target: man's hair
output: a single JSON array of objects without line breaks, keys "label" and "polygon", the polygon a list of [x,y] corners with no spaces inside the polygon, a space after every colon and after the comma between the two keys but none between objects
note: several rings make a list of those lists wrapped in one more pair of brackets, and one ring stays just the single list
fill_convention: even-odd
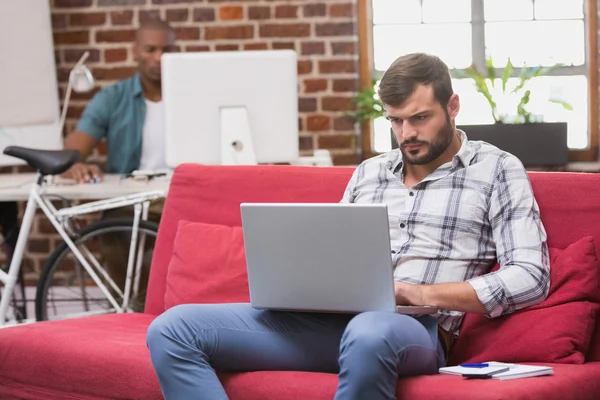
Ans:
[{"label": "man's hair", "polygon": [[136,41],[139,37],[139,33],[145,30],[162,30],[167,31],[170,33],[175,34],[174,29],[165,21],[161,19],[152,17],[149,17],[142,20],[136,34]]},{"label": "man's hair", "polygon": [[451,80],[448,67],[439,57],[432,55],[421,53],[411,53],[402,56],[395,60],[384,74],[380,82],[378,93],[380,100],[385,104],[393,107],[397,107],[401,105],[414,93],[418,86],[422,85],[427,86],[432,86],[435,99],[440,103],[442,107],[446,107],[453,92]]}]

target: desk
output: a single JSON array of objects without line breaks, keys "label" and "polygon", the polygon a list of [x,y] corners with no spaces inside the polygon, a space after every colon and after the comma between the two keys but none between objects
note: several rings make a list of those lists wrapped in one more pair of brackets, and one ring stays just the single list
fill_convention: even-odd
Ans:
[{"label": "desk", "polygon": [[[78,184],[71,180],[56,177],[53,183],[46,186],[45,194],[60,196],[69,200],[98,200],[139,193],[147,191],[160,190],[168,191],[171,177],[169,176],[155,178],[149,181],[134,180],[131,178],[125,179],[121,179],[121,175],[115,174],[114,175],[109,174],[103,176],[103,181],[99,183],[89,184]],[[28,199],[30,189],[35,177],[35,173],[20,173],[16,174],[0,174],[0,201],[24,201]]]}]

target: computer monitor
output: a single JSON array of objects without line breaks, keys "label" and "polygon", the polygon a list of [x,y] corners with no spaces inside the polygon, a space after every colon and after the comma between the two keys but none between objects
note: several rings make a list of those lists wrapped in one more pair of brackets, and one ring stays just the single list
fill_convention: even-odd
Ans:
[{"label": "computer monitor", "polygon": [[226,165],[250,165],[260,163],[294,163],[299,159],[298,132],[298,96],[297,57],[295,52],[290,50],[274,50],[270,51],[251,51],[171,53],[162,55],[162,94],[165,107],[165,151],[166,163],[173,168],[182,163],[192,163]]}]

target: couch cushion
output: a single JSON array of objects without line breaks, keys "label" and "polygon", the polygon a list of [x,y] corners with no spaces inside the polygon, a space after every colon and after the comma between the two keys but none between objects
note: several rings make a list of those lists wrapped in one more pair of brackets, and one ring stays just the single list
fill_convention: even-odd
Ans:
[{"label": "couch cushion", "polygon": [[466,315],[457,341],[451,353],[450,364],[490,360],[512,362],[540,362],[583,363],[593,332],[600,301],[598,286],[600,271],[592,237],[585,237],[563,250],[550,247],[551,267],[551,286],[548,298],[540,304],[526,308],[511,315],[490,319],[484,316],[472,314]]},{"label": "couch cushion", "polygon": [[207,166],[192,164],[184,164],[177,168],[171,182],[163,213],[153,256],[145,312],[159,315],[164,309],[167,268],[172,255],[174,240],[180,220],[218,224],[229,226],[241,226],[240,203],[245,202],[337,202],[342,198],[344,190],[355,168],[349,167],[255,166]]},{"label": "couch cushion", "polygon": [[168,269],[165,297],[165,308],[170,308],[178,304],[195,303],[216,303],[249,302],[249,293],[242,228],[238,226],[232,227],[221,225],[184,221],[180,221],[174,243],[173,254]]},{"label": "couch cushion", "polygon": [[[461,400],[493,400],[497,399],[526,400],[544,400],[548,399],[575,400],[595,400],[600,389],[600,362],[583,365],[564,365],[550,364],[554,369],[554,376],[549,376],[505,381],[491,380],[467,380],[459,376],[441,375],[421,376],[402,379],[398,383],[397,395],[399,400],[428,399]],[[250,372],[235,374],[222,374],[221,378],[230,400],[254,400],[275,399],[298,400],[302,399],[321,400],[333,399],[337,385],[337,376],[333,374],[294,372]]]},{"label": "couch cushion", "polygon": [[0,329],[0,398],[29,399],[123,399],[158,400],[162,398],[145,342],[147,328],[154,316],[147,314],[111,314],[68,320],[43,322],[33,324]]}]

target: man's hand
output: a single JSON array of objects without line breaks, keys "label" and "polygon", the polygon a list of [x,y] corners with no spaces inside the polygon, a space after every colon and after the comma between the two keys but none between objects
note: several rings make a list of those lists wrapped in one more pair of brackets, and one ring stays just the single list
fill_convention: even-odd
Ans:
[{"label": "man's hand", "polygon": [[421,306],[425,305],[423,295],[423,285],[417,285],[394,281],[396,304],[406,306]]},{"label": "man's hand", "polygon": [[102,172],[98,166],[93,164],[75,163],[71,168],[61,175],[61,176],[65,178],[74,179],[78,183],[84,183],[94,179],[102,180]]},{"label": "man's hand", "polygon": [[475,291],[471,285],[467,282],[446,283],[423,285],[418,285],[401,282],[394,282],[395,296],[397,305],[421,306],[435,306],[443,309],[473,313],[484,314],[488,313],[484,306],[479,300]]}]

